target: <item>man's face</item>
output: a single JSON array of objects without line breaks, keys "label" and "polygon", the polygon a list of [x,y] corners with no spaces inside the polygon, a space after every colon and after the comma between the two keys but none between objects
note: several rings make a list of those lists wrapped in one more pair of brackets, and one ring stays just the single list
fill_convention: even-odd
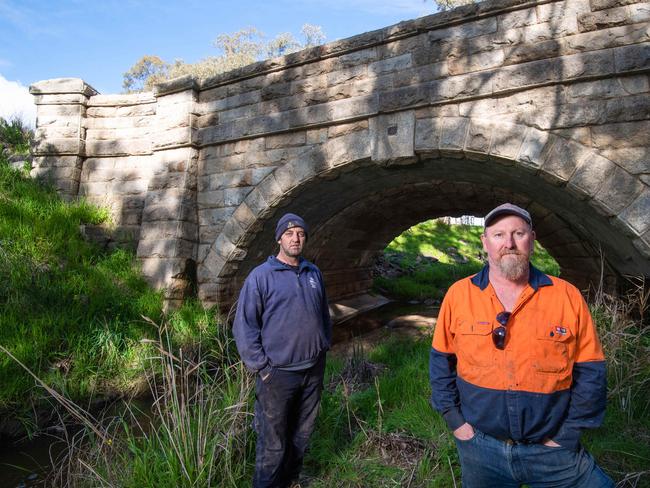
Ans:
[{"label": "man's face", "polygon": [[535,235],[528,223],[518,216],[508,215],[501,218],[486,228],[484,233],[481,237],[483,247],[487,254],[490,266],[499,270],[506,279],[515,281],[525,276],[528,271],[529,258],[533,251]]},{"label": "man's face", "polygon": [[280,239],[278,242],[280,246],[280,254],[293,259],[298,257],[301,255],[306,238],[304,229],[301,227],[293,227],[288,229],[282,234]]}]

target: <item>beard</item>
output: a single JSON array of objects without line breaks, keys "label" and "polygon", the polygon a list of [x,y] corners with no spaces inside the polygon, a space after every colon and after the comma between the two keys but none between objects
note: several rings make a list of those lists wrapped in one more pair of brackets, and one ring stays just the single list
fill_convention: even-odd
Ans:
[{"label": "beard", "polygon": [[511,281],[517,281],[526,276],[528,272],[529,268],[528,256],[517,253],[505,253],[500,256],[500,258],[496,263],[496,265],[505,278]]}]

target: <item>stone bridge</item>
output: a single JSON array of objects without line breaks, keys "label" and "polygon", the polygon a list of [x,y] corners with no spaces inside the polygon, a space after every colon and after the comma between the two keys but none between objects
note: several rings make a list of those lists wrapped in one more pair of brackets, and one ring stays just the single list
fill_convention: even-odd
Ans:
[{"label": "stone bridge", "polygon": [[30,87],[39,106],[33,175],[49,179],[67,199],[80,197],[112,208],[113,224],[101,230],[107,244],[133,244],[149,282],[164,289],[171,304],[196,291],[203,303],[230,306],[250,269],[276,250],[272,232],[277,218],[287,210],[301,214],[312,226],[307,255],[323,269],[331,300],[341,301],[369,290],[373,261],[391,239],[419,221],[440,216],[481,215],[499,203],[510,200],[530,209],[539,240],[559,262],[563,275],[582,287],[605,276],[610,282],[625,274],[650,276],[650,191],[649,134],[650,4],[626,0],[496,0],[413,20],[256,64],[202,81],[184,77],[157,86],[153,93],[101,95],[79,78],[41,81]]}]

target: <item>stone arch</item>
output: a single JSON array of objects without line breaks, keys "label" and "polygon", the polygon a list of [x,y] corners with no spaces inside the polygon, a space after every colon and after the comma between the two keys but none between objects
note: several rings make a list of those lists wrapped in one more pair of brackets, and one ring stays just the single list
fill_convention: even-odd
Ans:
[{"label": "stone arch", "polygon": [[[302,153],[274,170],[250,192],[231,216],[199,267],[200,291],[207,302],[231,303],[248,271],[273,250],[272,228],[277,215],[286,208],[304,214],[314,229],[309,255],[322,267],[333,299],[364,292],[370,284],[369,267],[373,256],[401,231],[426,218],[467,213],[480,215],[504,200],[512,200],[531,210],[540,241],[560,262],[564,275],[582,287],[600,278],[600,251],[605,255],[605,274],[611,277],[625,273],[650,274],[649,250],[641,235],[648,223],[645,213],[650,199],[650,190],[625,169],[582,144],[529,126],[465,117],[422,117],[411,111],[378,116],[340,130],[342,134]],[[337,194],[336,203],[326,198]]]}]

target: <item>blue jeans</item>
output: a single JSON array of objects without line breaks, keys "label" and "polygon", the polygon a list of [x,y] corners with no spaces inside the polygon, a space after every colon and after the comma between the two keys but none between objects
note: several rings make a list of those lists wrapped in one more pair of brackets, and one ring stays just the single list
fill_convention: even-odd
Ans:
[{"label": "blue jeans", "polygon": [[592,456],[581,447],[576,451],[560,447],[548,447],[541,444],[509,444],[476,430],[475,437],[466,441],[456,440],[461,463],[463,488],[519,488],[523,483],[532,488],[613,488],[614,484],[595,462]]},{"label": "blue jeans", "polygon": [[323,386],[325,359],[324,354],[315,365],[307,370],[295,371],[288,371],[273,369],[269,377],[264,381],[258,376],[256,382],[255,420],[254,425],[257,433],[256,458],[253,488],[283,488],[298,480],[305,452],[310,437],[314,429]]}]

